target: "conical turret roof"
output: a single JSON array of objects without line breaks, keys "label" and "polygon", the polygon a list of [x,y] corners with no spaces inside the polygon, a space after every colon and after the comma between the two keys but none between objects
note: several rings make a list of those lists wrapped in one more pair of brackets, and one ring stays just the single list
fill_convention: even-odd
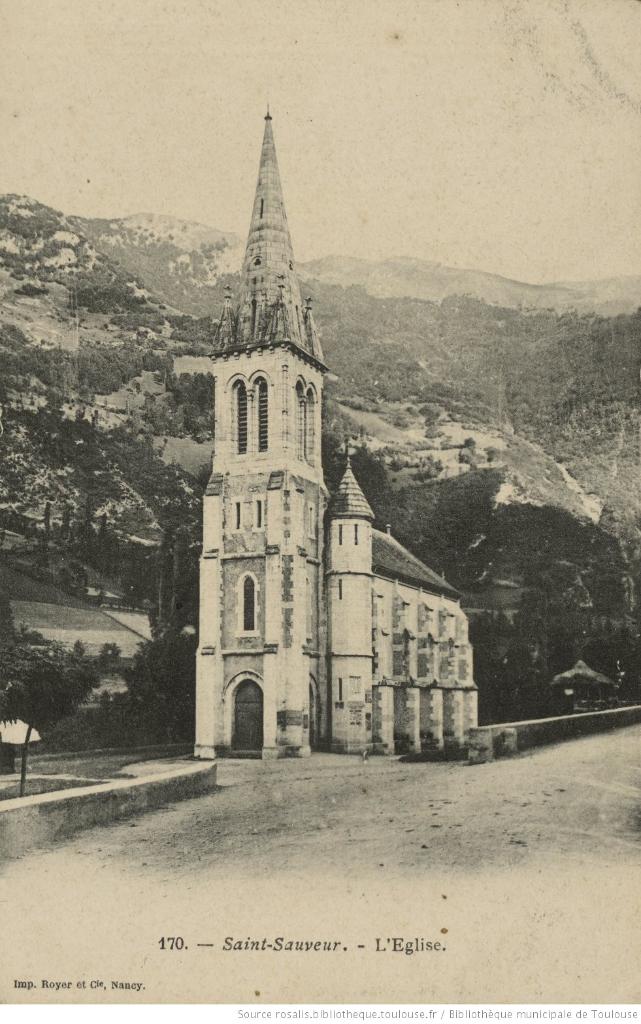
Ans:
[{"label": "conical turret roof", "polygon": [[222,321],[216,332],[216,350],[220,351],[289,341],[318,360],[323,358],[314,323],[302,303],[285,209],[272,126],[272,117],[267,111],[254,204],[243,265],[240,300],[234,320],[234,342],[229,339],[228,330],[221,331]]},{"label": "conical turret roof", "polygon": [[332,518],[363,518],[371,521],[375,518],[371,508],[356,479],[352,470],[350,458],[348,454],[346,468],[338,488],[330,503],[330,514]]}]

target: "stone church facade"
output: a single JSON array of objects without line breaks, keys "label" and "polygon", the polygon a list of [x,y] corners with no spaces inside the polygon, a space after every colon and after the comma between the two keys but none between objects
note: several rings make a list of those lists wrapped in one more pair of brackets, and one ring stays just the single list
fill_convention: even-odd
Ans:
[{"label": "stone church facade", "polygon": [[321,404],[325,365],[309,299],[302,302],[284,206],[271,120],[268,112],[238,305],[228,292],[216,331],[213,361],[215,446],[211,476],[204,497],[196,703],[196,756],[206,758],[232,753],[268,757],[308,755],[313,748],[349,753],[437,752],[460,749],[476,719],[476,693],[466,621],[456,591],[387,533],[373,529],[374,516],[347,460],[344,477],[331,501],[324,483],[321,461]]}]

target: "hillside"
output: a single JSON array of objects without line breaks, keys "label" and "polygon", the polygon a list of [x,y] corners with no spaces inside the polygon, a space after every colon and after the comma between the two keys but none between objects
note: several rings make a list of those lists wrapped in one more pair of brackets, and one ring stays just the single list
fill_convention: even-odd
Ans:
[{"label": "hillside", "polygon": [[200,421],[206,434],[208,422],[183,386],[175,399],[168,348],[182,344],[171,336],[184,317],[174,314],[135,277],[104,254],[65,215],[25,197],[9,196],[0,199],[0,404],[2,411],[0,474],[0,529],[3,545],[20,572],[35,572],[40,582],[64,587],[73,595],[95,572],[114,582],[136,604],[153,598],[161,563],[157,553],[183,522],[197,523],[200,486],[177,467],[166,465],[155,449],[154,422],[186,416],[190,427]]},{"label": "hillside", "polygon": [[216,298],[214,286],[222,274],[237,271],[242,259],[243,245],[237,236],[198,224],[164,216],[142,214],[119,219],[109,220],[72,218],[73,223],[97,247],[133,276],[146,281],[156,294],[162,295],[169,304],[181,310],[200,316],[210,314]]},{"label": "hillside", "polygon": [[0,562],[0,600],[5,597],[9,602],[15,627],[35,630],[47,639],[55,641],[70,649],[79,639],[88,654],[96,656],[105,644],[116,644],[124,658],[132,658],[140,642],[149,636],[148,616],[137,612],[122,613],[106,611],[47,582],[16,572],[4,557]]},{"label": "hillside", "polygon": [[[484,715],[519,713],[530,697],[513,707],[503,699],[516,676],[542,681],[580,655],[611,674],[624,662],[635,675],[641,572],[638,367],[641,363],[641,313],[602,315],[488,303],[468,294],[428,298],[371,295],[365,287],[307,278],[329,368],[324,421],[324,464],[329,487],[337,484],[345,435],[352,436],[358,472],[381,526],[390,521],[396,536],[462,590],[478,621],[478,674],[487,694]],[[0,402],[4,408],[0,484],[0,527],[26,539],[31,567],[57,585],[74,586],[87,572],[120,587],[135,602],[146,601],[187,624],[195,624],[199,499],[211,452],[211,312],[219,310],[224,284],[237,288],[239,276],[229,272],[237,240],[199,226],[148,216],[86,223],[20,197],[6,197],[0,204]],[[511,614],[482,622],[484,612],[495,613],[509,591]]]},{"label": "hillside", "polygon": [[[30,306],[25,300],[38,300],[32,306],[41,317],[42,329],[47,334],[46,321],[50,322],[49,337],[44,339],[66,347],[77,347],[77,340],[61,323],[63,310],[74,312],[81,307],[94,314],[135,311],[146,305],[150,295],[135,276],[95,247],[89,238],[80,231],[74,219],[25,196],[7,195],[0,198],[0,298],[3,308],[3,320],[16,323],[15,317],[31,320],[33,340],[41,340],[36,334],[40,325],[38,319],[23,311]],[[50,325],[57,320],[58,328]]]},{"label": "hillside", "polygon": [[[466,434],[476,440],[475,464],[490,450],[503,450],[509,492],[558,502],[576,511],[577,489],[587,495],[579,501],[628,520],[637,512],[638,498],[624,471],[636,457],[636,368],[639,364],[637,317],[611,319],[548,310],[521,310],[456,295],[437,302],[402,297],[376,298],[359,286],[344,287],[310,280],[328,364],[337,378],[330,390],[360,436],[388,462],[394,487],[435,473],[446,478],[470,467],[458,457]],[[208,352],[210,319],[194,320],[168,308],[166,271],[177,288],[171,254],[210,250],[221,273],[239,240],[199,225],[148,215],[93,223],[64,215],[26,198],[12,196],[0,201],[0,271],[4,286],[0,301],[2,321],[18,331],[4,336],[5,388],[15,379],[21,404],[37,408],[51,386],[68,399],[65,414],[89,416],[112,429],[132,419],[168,460],[183,461],[191,471],[207,462],[208,424],[208,385],[198,383],[210,366],[203,359],[193,379],[167,377],[177,356],[181,373],[189,360],[182,352]],[[525,445],[563,467],[524,475]],[[123,265],[124,253],[143,253],[154,287]],[[223,285],[211,267],[207,307],[218,306]],[[70,360],[45,355],[62,348],[78,354]],[[111,250],[107,257],[97,246],[96,239]],[[589,453],[582,442],[587,431],[591,439]],[[224,281],[236,285],[235,275],[224,274]],[[192,270],[185,280],[193,288]],[[400,261],[415,268],[419,261]]]}]

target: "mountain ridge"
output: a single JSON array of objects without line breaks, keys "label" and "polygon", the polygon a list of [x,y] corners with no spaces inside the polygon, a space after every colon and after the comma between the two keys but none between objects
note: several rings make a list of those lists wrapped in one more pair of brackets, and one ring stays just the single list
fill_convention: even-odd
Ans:
[{"label": "mountain ridge", "polygon": [[562,311],[573,309],[605,315],[633,312],[641,303],[641,275],[627,275],[587,281],[564,281],[535,284],[477,269],[448,266],[440,262],[404,257],[382,260],[369,260],[357,257],[327,256],[319,259],[305,262],[299,269],[304,278],[342,286],[359,285],[374,297],[404,297],[435,301],[454,295],[469,295],[492,304],[514,308],[552,308]]},{"label": "mountain ridge", "polygon": [[[376,298],[412,298],[435,302],[454,295],[468,295],[491,304],[513,308],[531,308],[611,315],[634,312],[641,304],[641,273],[583,280],[563,280],[533,283],[476,268],[459,267],[409,256],[375,260],[360,257],[329,255],[297,264],[301,279],[348,287],[357,285]],[[217,297],[216,284],[221,278],[238,270],[244,250],[244,241],[238,234],[164,214],[142,212],[121,217],[93,218],[62,214],[26,196],[0,196],[0,209],[13,198],[62,217],[69,228],[77,231],[91,244],[135,277],[144,279],[147,287],[160,293],[176,308],[198,317],[214,313]],[[3,246],[3,230],[0,222],[0,252]]]}]

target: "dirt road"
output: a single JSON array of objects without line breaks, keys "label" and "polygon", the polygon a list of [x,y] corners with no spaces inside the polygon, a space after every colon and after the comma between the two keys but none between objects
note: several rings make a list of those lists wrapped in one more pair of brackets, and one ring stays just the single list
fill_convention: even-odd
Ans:
[{"label": "dirt road", "polygon": [[[0,887],[0,910],[12,936],[10,955],[0,972],[0,998],[16,998],[12,979],[48,972],[75,980],[128,978],[145,986],[139,993],[107,988],[100,998],[163,1001],[344,999],[420,1001],[638,1001],[641,997],[637,966],[641,949],[641,728],[634,727],[606,736],[586,738],[489,765],[405,764],[393,759],[373,758],[364,766],[359,759],[320,754],[307,761],[221,761],[218,793],[162,809],[137,820],[87,832],[75,839],[5,866]],[[335,942],[333,952],[273,948],[278,939]],[[180,936],[188,948],[180,951],[159,948],[162,936]],[[431,942],[432,950],[406,954],[405,939]],[[247,940],[273,944],[263,949],[224,949]],[[91,998],[81,987],[73,998]],[[46,989],[44,998],[65,998]],[[397,953],[394,938],[404,939]]]}]

